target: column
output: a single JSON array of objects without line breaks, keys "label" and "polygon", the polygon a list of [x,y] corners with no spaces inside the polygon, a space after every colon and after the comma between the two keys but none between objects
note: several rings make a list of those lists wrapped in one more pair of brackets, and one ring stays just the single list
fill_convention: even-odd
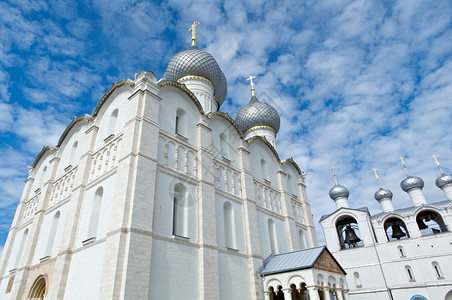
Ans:
[{"label": "column", "polygon": [[343,293],[343,299],[345,300],[349,300],[349,294],[348,296],[349,292],[348,290],[344,290]]},{"label": "column", "polygon": [[324,300],[329,300],[330,298],[329,290],[328,288],[324,288],[320,291],[322,291]]},{"label": "column", "polygon": [[344,299],[342,295],[342,290],[340,289],[336,289],[335,291],[336,299],[338,300],[342,300]]},{"label": "column", "polygon": [[320,297],[318,292],[318,288],[314,286],[315,287],[307,287],[307,288],[309,292],[310,300],[320,300]]},{"label": "column", "polygon": [[287,289],[283,289],[283,290],[285,294],[285,300],[298,300],[296,299],[292,299],[291,293],[291,289],[289,288],[285,288]]}]

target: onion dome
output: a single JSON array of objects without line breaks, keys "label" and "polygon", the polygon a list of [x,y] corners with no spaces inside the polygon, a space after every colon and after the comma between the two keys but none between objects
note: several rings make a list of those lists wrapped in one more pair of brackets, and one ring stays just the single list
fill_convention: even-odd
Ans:
[{"label": "onion dome", "polygon": [[418,188],[422,189],[424,186],[424,181],[419,177],[415,176],[411,176],[409,175],[400,183],[402,184],[400,184],[403,191],[407,192],[412,189],[414,188]]},{"label": "onion dome", "polygon": [[379,201],[386,198],[390,198],[390,200],[393,196],[393,193],[388,189],[380,188],[375,192],[374,196],[377,201]]},{"label": "onion dome", "polygon": [[268,126],[275,130],[276,134],[280,128],[280,117],[278,113],[275,108],[268,104],[260,101],[253,95],[249,103],[240,109],[236,117],[235,121],[241,130],[244,132],[249,129],[256,126]]},{"label": "onion dome", "polygon": [[449,184],[452,184],[452,175],[448,174],[442,174],[441,176],[436,179],[436,186],[440,188],[441,188]]},{"label": "onion dome", "polygon": [[171,59],[164,74],[163,79],[166,81],[171,81],[176,82],[180,79],[186,76],[197,76],[202,77],[210,81],[214,88],[214,94],[220,106],[224,102],[227,92],[227,84],[226,79],[216,60],[208,53],[198,49],[194,45],[190,49],[182,51],[174,55]]},{"label": "onion dome", "polygon": [[330,198],[333,200],[337,199],[339,197],[344,197],[348,198],[349,196],[349,190],[345,187],[341,185],[337,184],[330,189],[329,194]]}]

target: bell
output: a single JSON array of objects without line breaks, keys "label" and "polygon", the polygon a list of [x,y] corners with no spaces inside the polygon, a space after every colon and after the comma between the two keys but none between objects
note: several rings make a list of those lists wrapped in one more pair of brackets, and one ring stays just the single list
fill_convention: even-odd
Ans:
[{"label": "bell", "polygon": [[390,227],[392,228],[392,233],[391,237],[394,238],[399,239],[407,235],[403,232],[401,228],[398,224],[394,224]]},{"label": "bell", "polygon": [[418,228],[422,230],[425,229],[429,228],[428,227],[424,222],[423,220],[419,218],[417,221]]},{"label": "bell", "polygon": [[354,229],[349,225],[348,224],[345,230],[345,236],[344,243],[350,244],[354,244],[357,243],[362,240],[355,234],[355,233]]}]

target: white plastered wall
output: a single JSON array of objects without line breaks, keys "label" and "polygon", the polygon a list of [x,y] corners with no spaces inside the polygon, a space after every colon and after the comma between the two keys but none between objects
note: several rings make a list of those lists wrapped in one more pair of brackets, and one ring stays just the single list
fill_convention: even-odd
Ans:
[{"label": "white plastered wall", "polygon": [[225,241],[224,215],[224,210],[223,208],[226,201],[231,204],[234,215],[235,224],[236,249],[243,253],[245,252],[244,233],[243,216],[242,205],[236,201],[217,195],[216,196],[216,217],[217,225],[216,223],[217,235],[217,246],[221,249],[226,248]]}]

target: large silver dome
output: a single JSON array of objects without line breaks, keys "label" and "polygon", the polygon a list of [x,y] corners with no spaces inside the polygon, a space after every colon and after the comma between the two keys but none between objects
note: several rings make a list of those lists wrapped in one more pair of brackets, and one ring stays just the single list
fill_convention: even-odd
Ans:
[{"label": "large silver dome", "polygon": [[448,174],[442,174],[441,176],[436,179],[436,183],[437,187],[441,188],[448,184],[452,184],[452,175]]},{"label": "large silver dome", "polygon": [[211,81],[214,86],[214,93],[220,105],[224,102],[227,92],[227,84],[226,79],[216,60],[207,52],[200,50],[195,47],[191,47],[191,48],[178,53],[173,56],[168,65],[163,78],[166,81],[171,81],[175,82],[182,77],[191,75],[204,77]]},{"label": "large silver dome", "polygon": [[260,126],[264,125],[269,126],[278,132],[280,128],[280,117],[278,113],[275,108],[268,104],[263,102],[259,101],[256,96],[252,96],[250,102],[239,110],[235,120],[240,129],[244,132],[249,129],[255,126]]},{"label": "large silver dome", "polygon": [[341,185],[337,184],[330,189],[329,194],[330,198],[334,200],[339,197],[344,197],[348,198],[349,196],[349,190],[345,187]]},{"label": "large silver dome", "polygon": [[403,191],[407,192],[411,189],[416,188],[420,188],[421,190],[424,186],[424,182],[420,177],[414,176],[407,176],[400,184]]},{"label": "large silver dome", "polygon": [[393,196],[393,194],[389,189],[379,188],[375,193],[375,195],[374,196],[377,201],[379,201],[386,198],[390,198],[390,200]]}]

